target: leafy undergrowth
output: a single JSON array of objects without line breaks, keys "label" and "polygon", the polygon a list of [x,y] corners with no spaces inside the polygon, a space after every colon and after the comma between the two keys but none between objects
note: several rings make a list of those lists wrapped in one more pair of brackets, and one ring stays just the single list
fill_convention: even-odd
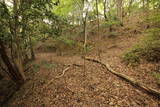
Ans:
[{"label": "leafy undergrowth", "polygon": [[145,35],[142,39],[127,52],[122,56],[123,59],[127,64],[134,65],[138,64],[142,61],[140,60],[145,60],[151,62],[159,62],[160,60],[160,27],[159,29],[160,23],[160,15],[156,15],[158,14],[156,13],[152,15],[147,19],[147,22],[151,23],[150,24],[150,28],[147,30],[146,31],[144,35]]},{"label": "leafy undergrowth", "polygon": [[57,64],[55,63],[45,61],[47,60],[42,60],[42,61],[36,64],[32,64],[34,65],[32,67],[33,71],[37,72],[41,69],[40,68],[48,69],[47,70],[57,67]]}]

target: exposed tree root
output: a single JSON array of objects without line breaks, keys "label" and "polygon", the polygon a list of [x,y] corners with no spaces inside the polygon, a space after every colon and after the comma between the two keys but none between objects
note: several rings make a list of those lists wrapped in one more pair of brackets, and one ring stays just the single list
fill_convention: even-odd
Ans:
[{"label": "exposed tree root", "polygon": [[134,79],[128,76],[118,72],[114,71],[109,65],[102,62],[98,60],[92,58],[86,57],[84,57],[84,59],[90,61],[98,63],[104,66],[108,71],[117,76],[127,81],[133,85],[139,88],[148,93],[157,97],[158,98],[160,98],[160,92],[159,91],[154,89],[150,87],[145,86],[144,84],[139,82],[140,81],[137,81]]}]

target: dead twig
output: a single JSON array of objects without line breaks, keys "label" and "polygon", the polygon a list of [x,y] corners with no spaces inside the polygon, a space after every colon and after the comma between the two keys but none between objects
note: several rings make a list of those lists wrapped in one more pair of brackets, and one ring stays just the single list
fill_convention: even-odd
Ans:
[{"label": "dead twig", "polygon": [[148,93],[157,97],[158,98],[160,98],[160,92],[159,91],[154,89],[150,87],[145,86],[144,84],[138,81],[137,81],[134,79],[124,74],[114,71],[109,65],[102,62],[98,60],[92,58],[86,57],[84,57],[84,59],[90,61],[98,63],[104,66],[107,70],[108,71],[117,76],[127,81],[133,85],[139,88]]},{"label": "dead twig", "polygon": [[54,81],[54,79],[58,79],[64,76],[65,72],[69,70],[72,66],[76,66],[80,67],[84,65],[76,64],[65,64],[65,65],[69,66],[63,70],[61,75],[54,78],[49,81],[42,89],[44,89]]},{"label": "dead twig", "polygon": [[49,85],[56,79],[61,78],[65,73],[65,72],[71,68],[71,65],[68,66],[68,67],[64,69],[62,74],[61,75],[56,77],[52,79],[46,84],[44,86],[42,89],[43,90],[44,89]]},{"label": "dead twig", "polygon": [[62,74],[60,76],[54,77],[57,79],[63,77],[66,71],[70,69],[72,65],[69,65],[68,67],[64,69]]},{"label": "dead twig", "polygon": [[69,66],[68,67],[64,69],[62,74],[59,76],[55,77],[56,79],[59,78],[63,77],[66,71],[70,69],[72,66],[76,66],[80,67],[84,65],[76,64],[67,64],[69,65],[65,64],[65,65]]}]

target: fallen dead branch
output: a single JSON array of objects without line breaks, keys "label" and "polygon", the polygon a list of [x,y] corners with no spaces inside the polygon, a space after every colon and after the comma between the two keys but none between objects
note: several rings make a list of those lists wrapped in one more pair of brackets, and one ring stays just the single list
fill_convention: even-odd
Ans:
[{"label": "fallen dead branch", "polygon": [[62,74],[60,76],[54,77],[57,79],[58,78],[62,78],[60,77],[64,76],[65,72],[70,69],[72,65],[69,65],[68,67],[64,69]]},{"label": "fallen dead branch", "polygon": [[56,79],[59,78],[63,77],[66,71],[70,69],[73,65],[74,66],[80,67],[84,65],[76,64],[64,64],[69,67],[65,68],[60,76],[55,77]]},{"label": "fallen dead branch", "polygon": [[64,76],[65,72],[69,70],[72,66],[76,66],[81,67],[83,65],[75,64],[66,64],[64,65],[69,66],[63,70],[61,75],[54,78],[49,81],[42,89],[44,89],[54,81],[54,79],[58,79]]},{"label": "fallen dead branch", "polygon": [[84,59],[90,61],[98,63],[104,66],[108,71],[117,76],[127,81],[133,85],[141,89],[146,92],[159,98],[160,98],[160,92],[159,91],[154,89],[150,87],[145,86],[144,84],[139,82],[140,81],[137,81],[134,79],[124,74],[114,71],[109,65],[102,62],[98,60],[87,57],[84,57]]},{"label": "fallen dead branch", "polygon": [[84,65],[76,64],[63,64],[69,67],[65,68],[60,76],[55,77],[56,79],[59,78],[63,77],[66,71],[70,69],[73,65],[74,66],[80,67]]}]

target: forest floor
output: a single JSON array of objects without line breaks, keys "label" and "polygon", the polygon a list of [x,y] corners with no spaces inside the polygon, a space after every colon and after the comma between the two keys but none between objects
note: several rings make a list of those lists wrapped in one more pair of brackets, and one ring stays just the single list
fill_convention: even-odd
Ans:
[{"label": "forest floor", "polygon": [[[99,64],[92,62],[82,60],[82,55],[58,55],[57,53],[49,52],[37,52],[36,57],[34,68],[36,70],[27,72],[27,79],[26,83],[22,86],[20,90],[15,93],[14,95],[4,107],[160,107],[160,100],[144,92],[133,86],[129,83],[118,77],[112,74]],[[97,59],[100,51],[101,60],[109,64],[113,69],[117,71],[125,74],[138,80],[146,85],[156,89],[160,91],[160,87],[158,86],[156,78],[155,79],[153,75],[159,63],[153,63],[143,62],[138,66],[134,67],[128,66],[123,63],[121,59],[122,54],[134,45],[142,37],[141,32],[141,23],[136,22],[132,21],[130,25],[135,27],[127,30],[128,26],[127,26],[130,21],[125,21],[128,23],[124,23],[124,27],[117,29],[118,36],[113,38],[107,37],[107,33],[100,32],[101,37],[98,41],[94,39],[94,35],[90,41],[94,47],[93,49],[86,53],[86,57],[87,56]],[[63,70],[67,68],[68,64],[72,64],[83,65],[81,66],[72,66],[65,72],[63,76],[55,78],[63,74]]]}]

